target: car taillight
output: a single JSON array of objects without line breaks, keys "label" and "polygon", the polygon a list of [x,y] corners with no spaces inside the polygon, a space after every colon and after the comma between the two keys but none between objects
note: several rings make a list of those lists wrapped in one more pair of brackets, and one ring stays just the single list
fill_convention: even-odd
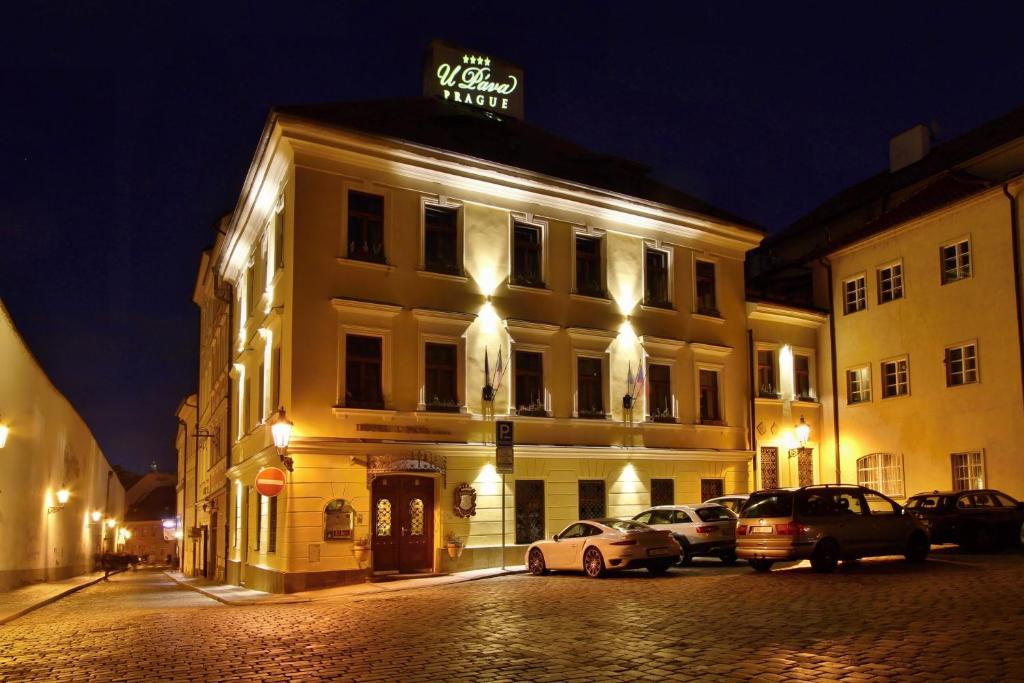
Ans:
[{"label": "car taillight", "polygon": [[714,533],[716,527],[710,526],[700,526],[695,529],[698,534],[707,534]]},{"label": "car taillight", "polygon": [[775,531],[776,535],[797,535],[803,532],[802,527],[798,524],[790,522],[792,523],[778,524],[775,525]]},{"label": "car taillight", "polygon": [[738,525],[736,529],[736,534],[739,535],[746,535],[747,533],[747,525],[743,524],[744,525]]},{"label": "car taillight", "polygon": [[630,539],[631,540],[626,540],[611,542],[610,545],[617,546],[627,546],[636,545],[638,541]]}]

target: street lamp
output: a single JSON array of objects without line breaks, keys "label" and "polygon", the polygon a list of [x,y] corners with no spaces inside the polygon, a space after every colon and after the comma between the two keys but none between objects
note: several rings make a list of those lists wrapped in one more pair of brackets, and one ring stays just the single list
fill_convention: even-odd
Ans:
[{"label": "street lamp", "polygon": [[6,423],[0,420],[0,449],[4,448],[9,434],[9,428]]},{"label": "street lamp", "polygon": [[269,421],[274,442],[282,462],[288,471],[293,471],[293,461],[291,457],[287,455],[293,424],[286,416],[285,410],[282,405]]},{"label": "street lamp", "polygon": [[62,486],[55,494],[58,504],[48,508],[48,512],[51,513],[57,512],[64,509],[70,497],[70,492],[66,487]]},{"label": "street lamp", "polygon": [[102,511],[96,510],[91,513],[91,518],[92,522],[97,523],[101,522],[102,515]]},{"label": "street lamp", "polygon": [[799,423],[794,427],[794,431],[799,442],[801,448],[805,447],[810,435],[810,426],[806,423],[803,415],[801,415]]},{"label": "street lamp", "polygon": [[106,521],[106,525],[109,529],[113,529],[115,528],[117,523],[115,518],[108,518]]}]

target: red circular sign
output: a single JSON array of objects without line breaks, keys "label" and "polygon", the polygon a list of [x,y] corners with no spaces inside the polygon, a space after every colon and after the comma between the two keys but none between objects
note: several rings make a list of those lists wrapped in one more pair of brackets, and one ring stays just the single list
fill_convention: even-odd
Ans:
[{"label": "red circular sign", "polygon": [[286,476],[284,471],[276,467],[268,467],[260,470],[256,476],[255,485],[256,491],[263,496],[272,497],[277,496],[283,489],[285,485]]}]

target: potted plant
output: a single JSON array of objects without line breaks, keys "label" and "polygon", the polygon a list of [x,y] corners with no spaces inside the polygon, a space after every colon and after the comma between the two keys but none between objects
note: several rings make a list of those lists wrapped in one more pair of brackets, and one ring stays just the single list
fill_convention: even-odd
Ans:
[{"label": "potted plant", "polygon": [[353,541],[353,553],[357,562],[361,563],[366,560],[370,551],[370,541],[368,537],[364,536]]},{"label": "potted plant", "polygon": [[446,547],[450,557],[455,560],[460,557],[464,549],[464,544],[462,540],[452,532],[449,532],[446,539]]}]

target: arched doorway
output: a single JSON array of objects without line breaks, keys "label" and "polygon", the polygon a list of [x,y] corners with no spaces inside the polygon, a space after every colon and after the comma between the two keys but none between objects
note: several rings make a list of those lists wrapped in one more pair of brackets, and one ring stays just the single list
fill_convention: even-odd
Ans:
[{"label": "arched doorway", "polygon": [[433,567],[434,478],[426,476],[394,474],[376,476],[372,482],[372,496],[371,500],[373,565],[374,571],[396,571],[403,573],[430,572]]}]

